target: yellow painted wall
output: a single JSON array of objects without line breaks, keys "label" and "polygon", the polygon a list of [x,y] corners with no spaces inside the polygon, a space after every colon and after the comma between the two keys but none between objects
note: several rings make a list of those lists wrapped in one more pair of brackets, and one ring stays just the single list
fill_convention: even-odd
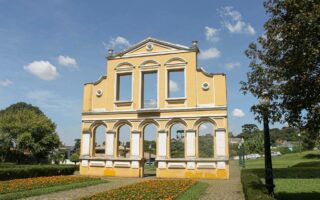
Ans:
[{"label": "yellow painted wall", "polygon": [[[92,110],[104,108],[106,111],[121,110],[135,110],[140,109],[140,88],[141,70],[139,66],[145,61],[150,60],[154,61],[160,64],[159,68],[156,70],[159,70],[159,108],[188,107],[195,107],[198,105],[207,105],[226,106],[226,82],[224,75],[205,75],[205,73],[196,70],[196,52],[186,52],[188,53],[172,54],[158,55],[150,57],[151,56],[146,56],[127,58],[123,58],[108,60],[107,66],[107,77],[97,84],[86,84],[84,88],[84,93],[83,110],[84,112]],[[187,63],[185,67],[186,75],[186,101],[181,103],[166,101],[167,95],[167,85],[166,80],[167,74],[167,70],[172,68],[165,66],[166,62],[173,58],[178,58],[182,59]],[[126,72],[132,72],[133,84],[133,100],[132,104],[126,105],[118,105],[114,103],[115,99],[115,88],[117,73],[124,73]],[[126,64],[123,65],[120,63],[129,63],[133,66],[133,70],[121,71],[117,71],[116,67],[124,69],[131,66]],[[202,89],[202,85],[205,81],[210,85],[209,90],[205,91]],[[104,94],[100,97],[96,96],[96,89],[102,89]]]}]

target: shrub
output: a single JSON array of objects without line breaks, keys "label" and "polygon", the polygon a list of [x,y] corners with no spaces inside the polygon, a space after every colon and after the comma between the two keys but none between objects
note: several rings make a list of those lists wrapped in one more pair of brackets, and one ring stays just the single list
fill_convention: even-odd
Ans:
[{"label": "shrub", "polygon": [[74,173],[78,168],[77,166],[73,166],[67,165],[63,166],[57,165],[21,165],[23,166],[16,165],[18,166],[11,167],[9,168],[8,166],[4,167],[0,167],[0,180],[7,180],[14,179],[27,178],[43,176],[49,176],[66,175],[70,175]]},{"label": "shrub", "polygon": [[274,199],[270,196],[268,194],[264,184],[263,184],[258,176],[250,170],[242,170],[241,173],[241,180],[245,197],[246,200],[258,200],[256,199],[263,200],[272,200]]},{"label": "shrub", "polygon": [[[318,167],[292,167],[288,168],[277,168],[273,169],[273,174],[274,178],[287,178],[296,179],[300,178],[305,179],[320,178],[320,168]],[[264,169],[247,169],[246,171],[250,172],[257,175],[259,178],[263,178],[265,177],[265,173]]]},{"label": "shrub", "polygon": [[320,168],[320,161],[315,161],[311,162],[301,162],[297,164],[292,166],[293,167],[315,167]]}]

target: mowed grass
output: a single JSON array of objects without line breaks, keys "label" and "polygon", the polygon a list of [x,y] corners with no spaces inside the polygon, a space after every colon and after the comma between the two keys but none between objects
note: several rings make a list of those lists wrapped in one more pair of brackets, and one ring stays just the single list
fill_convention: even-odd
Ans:
[{"label": "mowed grass", "polygon": [[[275,189],[275,195],[278,200],[320,200],[320,178],[289,178],[291,177],[283,178],[278,178],[275,176],[274,182],[276,186]],[[277,157],[272,157],[273,164],[273,168],[277,168],[285,170],[285,168],[298,167],[305,167],[300,170],[308,170],[308,167],[316,167],[320,170],[319,166],[320,160],[320,151],[305,151],[307,152],[288,154]],[[246,168],[252,169],[257,168],[264,168],[264,158],[254,160],[246,160]]]},{"label": "mowed grass", "polygon": [[203,195],[206,190],[208,186],[208,183],[202,182],[198,182],[185,192],[182,194],[178,196],[177,200],[194,200],[198,199]]},{"label": "mowed grass", "polygon": [[[309,162],[320,161],[320,151],[304,151],[306,152],[297,153],[287,154],[280,156],[276,157],[272,157],[272,160],[273,168],[283,168],[292,167],[292,166],[302,162]],[[250,169],[257,168],[264,168],[264,158],[258,158],[260,159],[252,160],[246,160],[246,168]],[[308,156],[311,155],[319,155],[319,157],[315,156]]]}]

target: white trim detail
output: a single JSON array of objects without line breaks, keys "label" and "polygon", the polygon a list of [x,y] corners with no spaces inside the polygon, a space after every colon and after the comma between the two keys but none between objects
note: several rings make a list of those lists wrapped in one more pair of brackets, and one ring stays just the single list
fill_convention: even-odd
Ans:
[{"label": "white trim detail", "polygon": [[196,140],[195,135],[196,137],[196,132],[194,131],[186,131],[186,133],[187,139],[186,137],[187,145],[187,157],[190,157],[195,158],[196,154],[195,156],[196,144]]},{"label": "white trim detail", "polygon": [[167,147],[167,141],[166,143],[167,137],[167,133],[165,132],[158,132],[158,142],[157,146],[158,150],[157,148],[158,156],[160,158],[165,158],[167,153],[166,151]]},{"label": "white trim detail", "polygon": [[217,169],[225,169],[225,164],[227,163],[223,162],[218,162],[217,165]]},{"label": "white trim detail", "polygon": [[226,135],[224,130],[216,130],[216,148],[217,152],[216,153],[217,157],[222,157],[226,156],[225,143],[226,139],[225,141],[225,135]]},{"label": "white trim detail", "polygon": [[82,156],[89,156],[90,150],[90,133],[83,133],[82,138]]},{"label": "white trim detail", "polygon": [[103,161],[90,161],[90,166],[99,166],[100,168],[100,166],[104,167],[105,166],[105,162]]},{"label": "white trim detail", "polygon": [[187,162],[187,169],[195,169],[196,164],[194,163],[196,162]]},{"label": "white trim detail", "polygon": [[210,86],[211,85],[207,82],[203,82],[205,83],[202,83],[202,89],[205,91],[209,90]]},{"label": "white trim detail", "polygon": [[106,161],[106,167],[108,168],[112,168],[113,166],[113,162],[111,161]]},{"label": "white trim detail", "polygon": [[166,162],[161,161],[159,162],[158,163],[158,168],[161,169],[166,169]]},{"label": "white trim detail", "polygon": [[115,168],[116,167],[122,168],[120,167],[126,168],[130,168],[130,162],[128,161],[129,162],[121,161],[115,161],[114,164]]}]

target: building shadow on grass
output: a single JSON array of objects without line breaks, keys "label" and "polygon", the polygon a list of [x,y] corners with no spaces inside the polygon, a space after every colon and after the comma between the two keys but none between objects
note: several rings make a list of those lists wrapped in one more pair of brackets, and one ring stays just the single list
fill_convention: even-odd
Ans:
[{"label": "building shadow on grass", "polygon": [[276,195],[276,199],[279,200],[319,200],[320,198],[320,193],[318,192],[312,192],[310,193],[277,193]]}]

